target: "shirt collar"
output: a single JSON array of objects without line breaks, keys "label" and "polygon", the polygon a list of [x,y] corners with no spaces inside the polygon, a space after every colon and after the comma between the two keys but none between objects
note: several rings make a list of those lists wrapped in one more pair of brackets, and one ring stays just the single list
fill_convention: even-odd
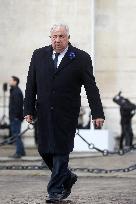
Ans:
[{"label": "shirt collar", "polygon": [[[59,54],[61,55],[65,55],[66,51],[67,53],[68,47],[68,46]],[[54,49],[53,52],[54,55],[56,53]]]}]

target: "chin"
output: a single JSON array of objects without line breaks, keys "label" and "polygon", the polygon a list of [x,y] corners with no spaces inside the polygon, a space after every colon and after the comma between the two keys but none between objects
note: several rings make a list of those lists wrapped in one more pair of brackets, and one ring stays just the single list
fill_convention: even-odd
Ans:
[{"label": "chin", "polygon": [[62,50],[62,48],[60,47],[56,47],[56,50]]},{"label": "chin", "polygon": [[58,48],[54,49],[58,52],[62,52],[64,50],[59,48]]}]

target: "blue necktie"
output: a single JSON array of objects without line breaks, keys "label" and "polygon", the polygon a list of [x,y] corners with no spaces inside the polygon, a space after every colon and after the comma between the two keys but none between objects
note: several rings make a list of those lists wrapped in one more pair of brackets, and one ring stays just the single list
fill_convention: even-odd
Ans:
[{"label": "blue necktie", "polygon": [[57,69],[57,67],[58,57],[60,53],[55,53],[54,64],[55,72]]}]

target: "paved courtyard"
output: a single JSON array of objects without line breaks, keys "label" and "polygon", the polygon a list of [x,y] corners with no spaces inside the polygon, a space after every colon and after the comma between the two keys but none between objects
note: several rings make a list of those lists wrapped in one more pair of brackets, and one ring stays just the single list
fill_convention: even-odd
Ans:
[{"label": "paved courtyard", "polygon": [[[69,199],[62,203],[81,204],[136,204],[136,170],[128,173],[115,173],[103,174],[89,173],[78,171],[76,172],[79,177],[78,181],[74,186],[71,194]],[[48,169],[43,170],[0,170],[0,204],[44,204],[47,195],[46,188],[47,184],[49,180],[50,173]],[[101,154],[88,152],[84,153],[75,153],[71,154],[70,159],[70,167],[75,168],[75,167],[102,168],[108,169],[119,168],[123,168],[127,167],[136,163],[136,151],[127,154],[123,156],[109,156],[103,157]],[[4,149],[0,148],[0,166],[5,165],[40,165],[41,161],[39,155],[34,151],[27,152],[27,157],[25,157],[20,160],[14,160],[10,159],[5,155],[11,154],[11,149]]]},{"label": "paved courtyard", "polygon": [[[106,177],[96,176],[98,177],[93,176],[87,177],[89,176],[79,176],[79,179],[77,183],[74,187],[71,195],[68,200],[62,203],[81,204],[136,204],[136,180],[132,177]],[[49,178],[48,175],[38,175],[38,172],[33,173],[25,175],[19,172],[14,172],[14,177],[12,174],[0,176],[0,203],[3,204],[45,204],[45,199],[47,195],[46,190],[46,186]]]}]

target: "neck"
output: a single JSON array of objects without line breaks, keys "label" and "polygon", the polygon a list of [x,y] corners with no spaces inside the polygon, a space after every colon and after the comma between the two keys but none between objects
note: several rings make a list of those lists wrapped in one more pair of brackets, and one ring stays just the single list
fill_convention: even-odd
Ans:
[{"label": "neck", "polygon": [[11,85],[11,88],[13,88],[17,87],[17,85]]}]

